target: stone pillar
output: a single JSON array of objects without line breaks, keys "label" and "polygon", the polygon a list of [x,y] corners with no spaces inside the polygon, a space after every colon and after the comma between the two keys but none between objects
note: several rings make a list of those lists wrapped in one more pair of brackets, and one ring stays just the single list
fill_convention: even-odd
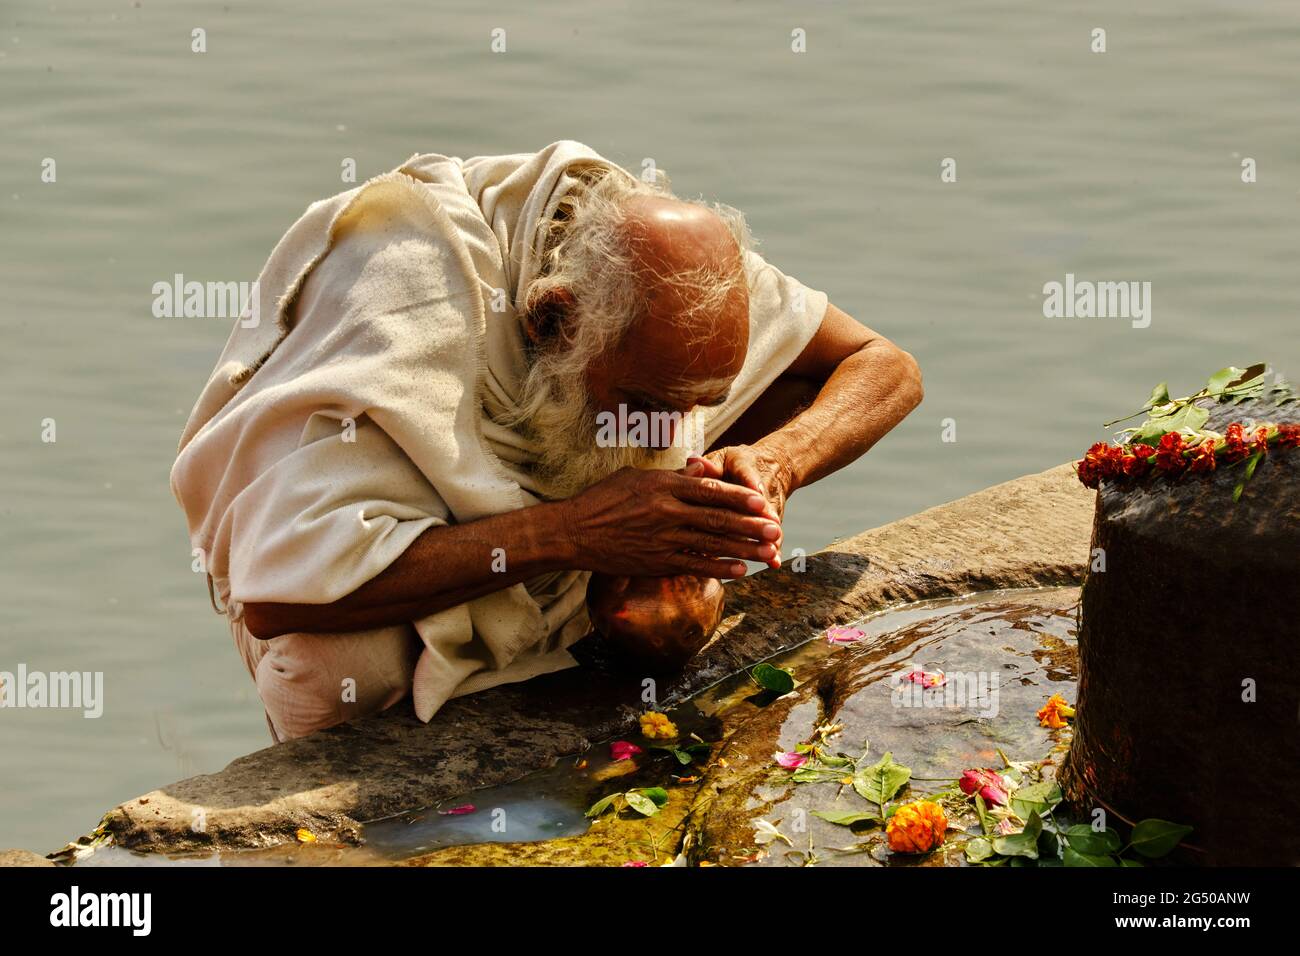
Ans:
[{"label": "stone pillar", "polygon": [[[1126,482],[1103,481],[1098,493],[1092,541],[1093,555],[1104,555],[1105,571],[1090,571],[1084,583],[1079,635],[1080,679],[1073,744],[1060,779],[1068,798],[1085,812],[1100,806],[1131,821],[1154,816],[1196,828],[1185,842],[1194,848],[1176,859],[1211,864],[1298,865],[1300,857],[1300,449],[1271,450],[1235,505],[1231,493],[1245,466],[1222,466],[1210,475],[1186,475],[1175,481],[1153,476]],[[1214,406],[1208,426],[1221,432],[1230,421],[1294,422],[1300,419],[1300,403],[1277,407],[1257,401]]]}]

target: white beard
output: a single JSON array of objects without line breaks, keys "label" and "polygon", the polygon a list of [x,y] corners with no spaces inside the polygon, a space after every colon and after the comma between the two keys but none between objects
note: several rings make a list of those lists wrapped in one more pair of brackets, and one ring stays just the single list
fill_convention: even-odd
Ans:
[{"label": "white beard", "polygon": [[[597,443],[597,414],[586,392],[581,375],[573,372],[564,361],[540,357],[525,383],[520,424],[540,446],[539,457],[534,467],[534,475],[546,496],[552,498],[568,498],[624,467],[676,470],[685,466],[687,458],[697,452],[683,444],[674,444],[666,448],[623,446],[603,447]],[[684,418],[677,431],[682,435],[698,434],[697,414],[693,411]]]}]

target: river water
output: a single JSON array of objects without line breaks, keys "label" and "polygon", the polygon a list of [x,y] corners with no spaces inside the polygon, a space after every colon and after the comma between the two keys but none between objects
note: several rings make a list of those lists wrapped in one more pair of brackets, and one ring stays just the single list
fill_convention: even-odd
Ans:
[{"label": "river water", "polygon": [[[529,3],[171,2],[6,0],[0,12],[0,313],[5,360],[0,389],[0,669],[103,672],[105,711],[94,720],[66,710],[0,710],[0,844],[46,851],[91,828],[108,806],[178,777],[212,770],[268,741],[261,712],[223,621],[210,611],[167,480],[181,426],[230,329],[227,319],[155,319],[152,286],[177,274],[201,281],[253,280],[273,243],[310,201],[342,190],[341,164],[354,159],[361,180],[424,150],[464,155],[534,149],[560,138],[579,139],[633,169],[652,158],[682,194],[715,198],[744,209],[768,259],[917,355],[926,376],[926,403],[864,460],[793,499],[786,547],[820,548],[831,540],[1074,456],[1104,433],[1098,423],[1138,408],[1157,380],[1186,395],[1217,367],[1265,360],[1300,377],[1295,284],[1300,158],[1295,146],[1300,6],[1283,0],[1128,3],[937,2]],[[1043,286],[1069,274],[1082,280],[1151,282],[1151,321],[1043,317]],[[1106,30],[1106,52],[1091,52],[1094,28]],[[940,181],[944,159],[956,160],[956,182]],[[1242,183],[1244,159],[1254,159],[1258,181]],[[191,52],[196,28],[206,30],[206,53]],[[490,50],[495,28],[505,29],[505,53]],[[804,30],[806,53],[791,51],[793,30]],[[41,440],[51,418],[57,441]]]}]

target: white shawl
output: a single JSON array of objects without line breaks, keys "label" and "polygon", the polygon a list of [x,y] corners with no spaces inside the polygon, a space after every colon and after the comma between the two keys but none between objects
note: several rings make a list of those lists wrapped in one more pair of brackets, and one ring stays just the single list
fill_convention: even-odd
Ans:
[{"label": "white shawl", "polygon": [[[277,244],[258,279],[256,298],[237,324],[187,423],[170,481],[187,518],[193,548],[201,548],[213,583],[236,616],[245,602],[332,603],[379,574],[429,527],[469,521],[538,503],[538,490],[530,474],[537,450],[525,437],[492,421],[492,416],[515,406],[526,367],[521,325],[513,305],[538,269],[538,229],[586,167],[613,165],[579,142],[560,141],[536,153],[461,159],[426,153],[337,197],[314,203]],[[412,684],[416,714],[427,722],[448,698],[573,665],[566,648],[585,633],[585,573],[572,571],[545,575],[410,623],[424,643]],[[726,404],[709,415],[705,438],[712,443],[798,355],[819,327],[827,300],[749,253],[751,332],[747,360]]]}]

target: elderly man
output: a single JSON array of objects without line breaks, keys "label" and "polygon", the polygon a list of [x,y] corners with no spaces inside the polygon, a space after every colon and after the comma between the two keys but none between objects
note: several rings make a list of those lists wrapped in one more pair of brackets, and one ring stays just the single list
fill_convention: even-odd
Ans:
[{"label": "elderly man", "polygon": [[748,560],[780,566],[783,509],[790,494],[857,459],[921,401],[920,374],[910,356],[753,253],[739,212],[675,199],[662,185],[644,183],[576,142],[559,142],[535,154],[460,159],[424,154],[348,193],[313,205],[277,245],[185,430],[171,480],[199,555],[262,699],[273,738],[283,741],[391,705],[409,694],[426,722],[451,697],[573,665],[566,648],[588,630],[583,599],[588,574],[742,576]]}]

